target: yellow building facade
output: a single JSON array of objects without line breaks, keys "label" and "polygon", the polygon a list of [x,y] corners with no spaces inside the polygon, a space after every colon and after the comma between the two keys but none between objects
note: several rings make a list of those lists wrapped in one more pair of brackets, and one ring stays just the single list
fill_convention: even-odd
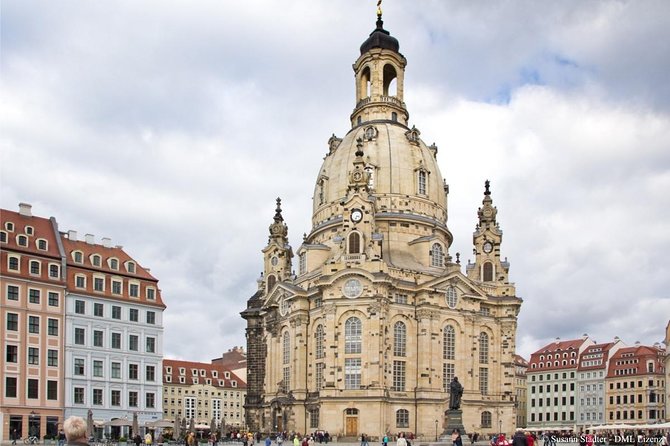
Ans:
[{"label": "yellow building facade", "polygon": [[328,152],[316,177],[313,201],[312,228],[297,251],[297,273],[279,199],[264,254],[264,271],[243,315],[247,322],[247,424],[254,432],[327,430],[333,436],[354,438],[363,433],[374,436],[403,431],[428,439],[443,433],[451,380],[456,376],[464,387],[461,407],[465,430],[489,433],[515,427],[515,375],[514,358],[518,312],[522,303],[508,277],[509,263],[501,255],[502,234],[487,180],[481,206],[473,219],[473,261],[462,267],[459,255],[448,252],[454,238],[447,226],[447,200],[449,189],[439,170],[436,144],[426,146],[417,127],[409,125],[409,114],[404,102],[404,74],[407,61],[399,51],[399,42],[386,31],[379,15],[376,28],[360,48],[360,56],[354,64],[356,104],[350,118],[352,128],[341,138],[333,135],[328,141]]},{"label": "yellow building facade", "polygon": [[188,424],[192,418],[195,425],[210,426],[213,419],[217,426],[224,426],[223,433],[244,428],[244,402],[246,394],[246,386],[244,381],[226,368],[214,364],[167,359],[163,360],[163,419],[177,419],[184,424]]}]

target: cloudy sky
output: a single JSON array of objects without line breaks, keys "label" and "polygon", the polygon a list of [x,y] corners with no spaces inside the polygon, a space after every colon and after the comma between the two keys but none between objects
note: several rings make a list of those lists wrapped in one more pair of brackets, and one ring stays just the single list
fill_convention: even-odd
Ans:
[{"label": "cloudy sky", "polygon": [[[375,22],[375,0],[346,0],[143,2],[31,1],[2,1],[0,132],[1,168],[0,207],[16,210],[19,202],[31,202],[35,215],[56,217],[61,228],[113,239],[159,278],[166,309],[164,353],[167,357],[208,361],[234,345],[245,345],[244,321],[238,315],[255,288],[276,196],[281,196],[294,250],[310,229],[312,188],[331,134],[345,135],[355,100],[352,64]],[[587,333],[600,342],[619,336],[627,343],[661,341],[670,316],[670,198],[670,5],[669,1],[384,1],[384,25],[399,41],[407,60],[405,102],[426,143],[437,143],[441,170],[450,186],[450,227],[456,239],[450,251],[470,258],[472,237],[485,179],[490,179],[504,238],[501,253],[511,261],[511,278],[524,302],[519,320],[518,351],[525,356],[557,337],[569,339]]]}]

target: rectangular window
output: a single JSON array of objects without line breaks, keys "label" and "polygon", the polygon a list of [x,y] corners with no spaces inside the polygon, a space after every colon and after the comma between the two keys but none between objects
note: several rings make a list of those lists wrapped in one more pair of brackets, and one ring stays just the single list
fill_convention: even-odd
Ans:
[{"label": "rectangular window", "polygon": [[9,285],[7,287],[7,299],[10,300],[18,301],[19,299],[19,286]]},{"label": "rectangular window", "polygon": [[406,294],[401,293],[397,293],[394,295],[394,299],[395,303],[402,304],[407,304],[408,300],[408,295]]},{"label": "rectangular window", "polygon": [[155,381],[155,366],[147,365],[146,368],[146,374],[145,372],[146,381],[151,382]]},{"label": "rectangular window", "polygon": [[405,361],[393,361],[393,381],[392,390],[397,391],[405,391]]},{"label": "rectangular window", "polygon": [[146,323],[149,324],[155,324],[155,312],[151,311],[147,311],[146,316]]},{"label": "rectangular window", "polygon": [[134,391],[129,391],[128,396],[128,405],[131,407],[138,407],[138,392]]},{"label": "rectangular window", "polygon": [[134,351],[138,351],[139,337],[136,335],[129,335],[129,350]]},{"label": "rectangular window", "polygon": [[33,365],[39,365],[39,348],[33,347],[29,347],[28,350],[28,364]]},{"label": "rectangular window", "polygon": [[9,257],[8,260],[8,269],[11,270],[18,271],[19,269],[19,258],[15,257]]},{"label": "rectangular window", "polygon": [[8,345],[10,344],[6,345],[6,362],[9,363],[17,363],[18,361],[18,347],[15,345]]},{"label": "rectangular window", "polygon": [[115,319],[120,320],[121,318],[121,307],[119,306],[112,306],[112,319]]},{"label": "rectangular window", "polygon": [[96,347],[103,347],[103,331],[99,330],[94,330],[93,335],[93,346]]},{"label": "rectangular window", "polygon": [[112,281],[112,293],[115,294],[120,295],[122,292],[122,282],[118,281]]},{"label": "rectangular window", "polygon": [[58,307],[59,305],[59,294],[55,292],[49,292],[48,295],[48,304],[49,306]]},{"label": "rectangular window", "polygon": [[6,330],[11,331],[18,331],[18,314],[12,313],[7,313],[7,315]]},{"label": "rectangular window", "polygon": [[75,358],[74,361],[74,375],[83,376],[85,373],[85,360],[81,358]]},{"label": "rectangular window", "polygon": [[86,283],[85,276],[83,276],[79,275],[75,277],[75,286],[78,288],[84,288],[86,287]]},{"label": "rectangular window", "polygon": [[146,393],[145,396],[145,407],[148,408],[155,408],[155,394],[153,393]]},{"label": "rectangular window", "polygon": [[136,309],[131,308],[130,310],[129,308],[129,320],[133,322],[138,322],[139,318],[139,311]]},{"label": "rectangular window", "polygon": [[99,317],[103,317],[104,315],[104,307],[102,303],[94,303],[94,316]]},{"label": "rectangular window", "polygon": [[452,363],[443,363],[443,389],[446,393],[449,391],[449,387],[452,380],[455,375],[455,365]]},{"label": "rectangular window", "polygon": [[76,404],[84,404],[85,400],[84,399],[84,388],[82,387],[75,387],[73,392],[74,402]]},{"label": "rectangular window", "polygon": [[53,367],[57,367],[58,365],[58,350],[49,349],[48,352],[48,361],[47,365]]},{"label": "rectangular window", "polygon": [[316,390],[318,391],[323,387],[324,381],[324,377],[325,363],[320,362],[316,364],[316,378],[315,382],[316,386]]},{"label": "rectangular window", "polygon": [[94,290],[99,292],[103,292],[104,290],[104,279],[99,277],[94,277]]},{"label": "rectangular window", "polygon": [[60,277],[60,270],[59,265],[54,264],[50,264],[49,267],[49,277],[53,278],[57,278],[56,279]]},{"label": "rectangular window", "polygon": [[93,376],[96,377],[103,377],[103,361],[101,360],[94,360],[93,363]]},{"label": "rectangular window", "polygon": [[39,334],[40,325],[40,321],[39,317],[35,316],[29,316],[28,321],[28,329],[29,333],[35,334]]},{"label": "rectangular window", "polygon": [[129,364],[128,373],[128,379],[133,380],[138,380],[138,365],[136,364]]},{"label": "rectangular window", "polygon": [[75,313],[78,314],[85,314],[85,301],[80,300],[76,300],[75,303]]},{"label": "rectangular window", "polygon": [[114,406],[120,406],[121,404],[121,391],[119,390],[112,390],[111,393],[111,405]]},{"label": "rectangular window", "polygon": [[29,289],[29,303],[34,304],[40,304],[40,290],[34,289]]},{"label": "rectangular window", "polygon": [[119,333],[112,333],[111,336],[111,348],[116,349],[120,349],[121,347],[121,334]]},{"label": "rectangular window", "polygon": [[58,381],[51,380],[47,380],[47,399],[50,400],[57,400],[58,398]]},{"label": "rectangular window", "polygon": [[112,362],[111,365],[111,377],[117,379],[121,379],[121,363],[117,362]]},{"label": "rectangular window", "polygon": [[10,398],[16,398],[17,396],[17,378],[15,377],[6,377],[5,384],[5,397]]},{"label": "rectangular window", "polygon": [[152,288],[147,288],[146,291],[146,296],[148,300],[155,300],[155,290]]},{"label": "rectangular window", "polygon": [[27,386],[27,398],[30,399],[38,399],[39,397],[39,380],[37,379],[28,379]]},{"label": "rectangular window", "polygon": [[99,405],[99,406],[103,405],[103,390],[101,389],[93,389],[93,405]]},{"label": "rectangular window", "polygon": [[155,338],[151,337],[147,337],[146,340],[146,352],[149,353],[155,353]]},{"label": "rectangular window", "polygon": [[488,394],[488,368],[482,367],[479,370],[479,388],[480,392],[484,395]]},{"label": "rectangular window", "polygon": [[129,287],[129,296],[132,297],[139,297],[139,285],[137,284],[130,284]]},{"label": "rectangular window", "polygon": [[361,358],[345,358],[345,389],[359,389],[361,384]]},{"label": "rectangular window", "polygon": [[74,343],[78,345],[85,345],[85,329],[83,328],[75,328],[74,331]]},{"label": "rectangular window", "polygon": [[40,273],[40,263],[36,261],[31,261],[30,264],[30,273],[33,275],[39,275]]},{"label": "rectangular window", "polygon": [[48,325],[48,335],[51,336],[59,336],[59,322],[57,319],[53,319],[49,318],[47,321]]}]

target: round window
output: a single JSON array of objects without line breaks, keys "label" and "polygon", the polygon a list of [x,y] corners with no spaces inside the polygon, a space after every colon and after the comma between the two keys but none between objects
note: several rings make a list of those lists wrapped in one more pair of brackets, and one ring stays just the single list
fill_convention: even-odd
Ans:
[{"label": "round window", "polygon": [[357,279],[353,278],[347,280],[344,284],[342,288],[343,294],[348,298],[354,298],[358,297],[362,293],[363,289],[361,282]]}]

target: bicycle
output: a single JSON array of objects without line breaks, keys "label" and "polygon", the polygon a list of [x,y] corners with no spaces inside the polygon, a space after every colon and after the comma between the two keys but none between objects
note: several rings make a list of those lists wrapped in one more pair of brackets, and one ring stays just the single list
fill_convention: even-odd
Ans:
[{"label": "bicycle", "polygon": [[27,444],[39,444],[39,438],[36,436],[29,436],[24,439],[24,443]]}]

